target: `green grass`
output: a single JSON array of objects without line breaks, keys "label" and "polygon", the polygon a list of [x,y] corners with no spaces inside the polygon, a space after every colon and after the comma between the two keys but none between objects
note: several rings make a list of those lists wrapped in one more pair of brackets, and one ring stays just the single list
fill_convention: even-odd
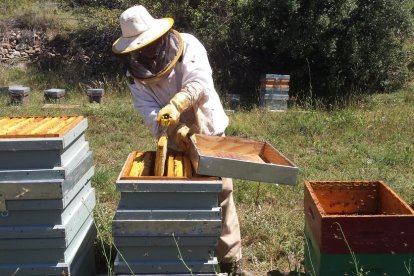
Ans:
[{"label": "green grass", "polygon": [[[303,110],[297,109],[282,113],[265,112],[258,109],[244,112],[240,111],[231,115],[231,122],[226,135],[251,139],[268,141],[301,168],[297,186],[292,187],[240,180],[235,180],[235,190],[234,195],[241,224],[244,257],[247,268],[261,275],[271,270],[303,272],[303,230],[304,226],[303,197],[303,181],[308,180],[318,181],[329,180],[363,180],[376,179],[383,180],[408,203],[414,202],[414,129],[411,124],[414,120],[414,87],[409,87],[394,94],[380,94],[363,98],[348,107],[327,112],[320,110]],[[87,85],[83,84],[69,85],[66,104],[79,104],[81,108],[70,110],[43,109],[43,89],[53,87],[53,78],[38,75],[30,68],[25,70],[21,69],[1,69],[0,85],[17,84],[29,85],[32,89],[28,104],[20,107],[6,106],[7,96],[0,96],[0,116],[57,115],[70,115],[77,114],[87,116],[89,124],[87,138],[93,151],[96,172],[92,182],[97,191],[98,204],[95,211],[95,216],[99,230],[100,239],[104,241],[104,248],[111,244],[111,220],[120,197],[115,188],[115,181],[128,154],[134,150],[155,150],[155,141],[133,108],[132,99],[126,89],[125,84],[100,83],[105,90],[104,105],[88,104],[85,92]],[[65,88],[64,83],[60,83],[59,88]]]}]

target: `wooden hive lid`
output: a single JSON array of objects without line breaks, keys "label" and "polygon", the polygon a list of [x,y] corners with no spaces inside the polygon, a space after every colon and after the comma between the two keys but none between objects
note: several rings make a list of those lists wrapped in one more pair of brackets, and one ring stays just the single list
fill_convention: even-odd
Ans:
[{"label": "wooden hive lid", "polygon": [[80,123],[85,118],[82,116],[67,116],[45,117],[38,116],[34,117],[0,117],[0,138],[35,138],[58,137],[62,137],[70,130]]}]

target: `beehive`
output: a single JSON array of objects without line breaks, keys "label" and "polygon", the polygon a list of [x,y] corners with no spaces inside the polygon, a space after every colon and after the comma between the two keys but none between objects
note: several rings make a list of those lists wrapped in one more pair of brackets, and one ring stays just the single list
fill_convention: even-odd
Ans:
[{"label": "beehive", "polygon": [[414,260],[414,211],[387,186],[381,181],[361,181],[357,182],[305,182],[305,231],[306,241],[305,246],[306,268],[309,273],[316,272],[317,275],[344,275],[344,273],[355,273],[355,262],[352,257],[353,253],[357,261],[357,265],[367,271],[377,275],[402,275],[406,273],[405,265],[409,265],[410,260]]},{"label": "beehive", "polygon": [[52,88],[44,91],[44,98],[46,102],[57,102],[61,100],[65,97],[66,91],[63,89]]},{"label": "beehive", "polygon": [[101,103],[104,93],[104,89],[98,88],[90,88],[92,89],[87,89],[87,95],[90,103],[96,102],[97,103]]},{"label": "beehive", "polygon": [[271,110],[286,110],[289,97],[289,87],[290,75],[267,74],[262,76],[261,80],[260,93],[260,105]]},{"label": "beehive", "polygon": [[9,98],[10,96],[9,103],[12,104],[22,104],[26,102],[30,91],[30,89],[29,87],[19,86],[10,86],[9,89]]},{"label": "beehive", "polygon": [[163,176],[154,176],[155,152],[147,152],[135,151],[130,154],[117,180],[117,189],[122,195],[112,225],[115,243],[121,254],[115,261],[115,272],[122,275],[131,273],[130,267],[136,275],[143,274],[176,274],[189,275],[190,273],[177,257],[179,248],[186,263],[192,270],[193,274],[214,275],[214,264],[218,263],[214,255],[214,248],[221,231],[221,209],[218,204],[218,194],[221,190],[222,183],[221,179],[214,177],[204,177],[196,175],[192,172],[189,157],[181,153],[167,152],[166,169]]},{"label": "beehive", "polygon": [[96,235],[93,222],[92,211],[95,205],[95,190],[91,187],[90,180],[94,172],[92,157],[88,143],[85,139],[85,131],[87,127],[87,120],[80,116],[64,116],[62,117],[14,117],[0,118],[0,209],[2,213],[0,220],[0,275],[11,275],[18,270],[18,275],[72,275],[93,275],[94,271],[93,241]]}]

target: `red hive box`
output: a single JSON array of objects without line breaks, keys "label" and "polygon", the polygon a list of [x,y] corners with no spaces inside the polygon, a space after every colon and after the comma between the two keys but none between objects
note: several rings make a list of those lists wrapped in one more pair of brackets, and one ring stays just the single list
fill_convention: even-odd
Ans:
[{"label": "red hive box", "polygon": [[414,252],[414,211],[387,186],[381,181],[361,181],[359,182],[305,182],[305,190],[304,203],[306,224],[318,246],[321,254],[341,254],[350,252],[349,246],[354,253],[376,253],[397,254]]}]

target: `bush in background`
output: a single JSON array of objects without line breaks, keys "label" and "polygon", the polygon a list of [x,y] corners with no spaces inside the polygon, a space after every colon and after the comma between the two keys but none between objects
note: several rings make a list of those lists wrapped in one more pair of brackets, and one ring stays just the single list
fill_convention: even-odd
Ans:
[{"label": "bush in background", "polygon": [[[269,0],[218,0],[214,1],[182,0],[167,2],[143,0],[138,2],[146,7],[154,17],[174,17],[175,27],[179,31],[192,33],[200,39],[207,49],[213,69],[216,86],[221,93],[240,93],[245,101],[251,104],[257,103],[260,76],[265,73],[291,74],[291,95],[307,100],[323,99],[327,104],[351,95],[394,90],[404,85],[413,67],[413,34],[414,2],[405,0]],[[115,75],[123,74],[122,66],[111,52],[111,45],[120,34],[118,19],[123,10],[138,3],[132,0],[61,0],[76,10],[80,26],[65,37],[58,37],[59,43],[64,43],[72,56],[84,56],[88,60],[75,58],[72,62],[78,62],[85,76],[110,78]]]}]

